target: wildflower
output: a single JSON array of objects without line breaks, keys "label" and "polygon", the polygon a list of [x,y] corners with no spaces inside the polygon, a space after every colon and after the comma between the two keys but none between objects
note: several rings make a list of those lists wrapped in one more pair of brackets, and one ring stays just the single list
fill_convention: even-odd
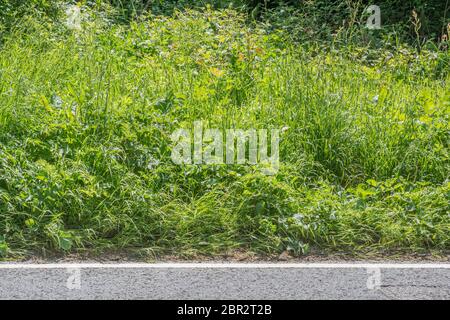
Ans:
[{"label": "wildflower", "polygon": [[66,21],[66,25],[69,29],[76,30],[81,30],[81,14],[80,7],[77,5],[71,5],[73,6],[69,6],[66,10],[66,14],[67,18]]},{"label": "wildflower", "polygon": [[375,95],[372,99],[372,102],[376,104],[377,102],[378,104],[379,99],[379,95]]},{"label": "wildflower", "polygon": [[223,76],[224,72],[224,71],[217,68],[211,68],[210,71],[214,76],[219,77],[219,78]]}]

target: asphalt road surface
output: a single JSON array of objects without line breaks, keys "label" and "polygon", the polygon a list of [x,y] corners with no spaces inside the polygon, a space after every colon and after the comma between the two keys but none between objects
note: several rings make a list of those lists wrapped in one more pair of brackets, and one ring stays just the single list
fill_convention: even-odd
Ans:
[{"label": "asphalt road surface", "polygon": [[351,264],[347,263],[331,264],[323,263],[299,264],[285,263],[281,264],[257,263],[251,264],[239,263],[197,263],[143,264],[137,263],[121,264],[23,264],[0,263],[0,299],[188,299],[356,299],[450,299],[450,264]]}]

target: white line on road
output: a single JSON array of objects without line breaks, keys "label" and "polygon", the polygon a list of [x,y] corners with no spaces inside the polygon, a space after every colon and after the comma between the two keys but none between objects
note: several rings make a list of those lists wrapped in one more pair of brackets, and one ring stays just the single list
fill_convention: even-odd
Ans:
[{"label": "white line on road", "polygon": [[134,269],[138,268],[155,269],[237,269],[264,269],[313,268],[334,269],[359,268],[406,269],[450,269],[450,263],[183,263],[178,263],[57,263],[43,264],[13,263],[0,263],[0,269],[50,269],[73,268],[97,268],[112,269],[116,268],[121,269]]}]

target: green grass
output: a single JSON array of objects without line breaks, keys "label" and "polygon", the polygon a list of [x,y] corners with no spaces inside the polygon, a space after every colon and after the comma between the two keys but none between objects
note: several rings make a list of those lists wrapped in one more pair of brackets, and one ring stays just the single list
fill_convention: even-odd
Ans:
[{"label": "green grass", "polygon": [[[67,30],[61,22],[45,22],[27,16],[4,41],[0,53],[0,255],[7,257],[51,250],[63,252],[132,248],[159,254],[218,254],[240,249],[269,255],[287,250],[296,255],[307,253],[310,248],[332,251],[364,252],[449,250],[450,245],[449,118],[450,114],[449,53],[423,50],[420,55],[408,47],[381,48],[376,50],[355,46],[339,47],[295,44],[281,31],[268,31],[263,25],[248,24],[243,16],[233,10],[177,12],[173,17],[153,17],[126,25],[113,23],[99,13],[87,12],[82,32]],[[244,165],[178,166],[171,162],[171,133],[178,128],[191,128],[194,120],[201,120],[212,128],[285,128],[280,144],[280,171],[274,176],[263,176],[258,168]]]}]

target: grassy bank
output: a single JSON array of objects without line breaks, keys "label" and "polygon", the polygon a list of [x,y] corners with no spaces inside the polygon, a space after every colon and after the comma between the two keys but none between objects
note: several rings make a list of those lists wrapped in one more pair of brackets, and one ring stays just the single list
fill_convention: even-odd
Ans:
[{"label": "grassy bank", "polygon": [[[181,11],[171,16],[154,16],[127,24],[114,23],[106,14],[86,11],[81,31],[67,29],[62,22],[25,18],[4,40],[0,53],[0,255],[11,256],[46,250],[68,251],[135,247],[160,254],[215,254],[237,249],[267,254],[288,251],[296,255],[307,253],[310,248],[355,252],[401,250],[406,252],[450,249],[449,115],[450,105],[448,51],[420,51],[400,45],[373,50],[358,46],[306,45],[290,42],[288,33],[256,23],[249,23],[242,14],[232,10]],[[248,165],[180,166],[173,164],[170,157],[172,146],[170,136],[177,128],[190,128],[197,119],[210,128],[282,128],[280,147],[280,169],[275,176],[262,175],[258,167]]]}]

